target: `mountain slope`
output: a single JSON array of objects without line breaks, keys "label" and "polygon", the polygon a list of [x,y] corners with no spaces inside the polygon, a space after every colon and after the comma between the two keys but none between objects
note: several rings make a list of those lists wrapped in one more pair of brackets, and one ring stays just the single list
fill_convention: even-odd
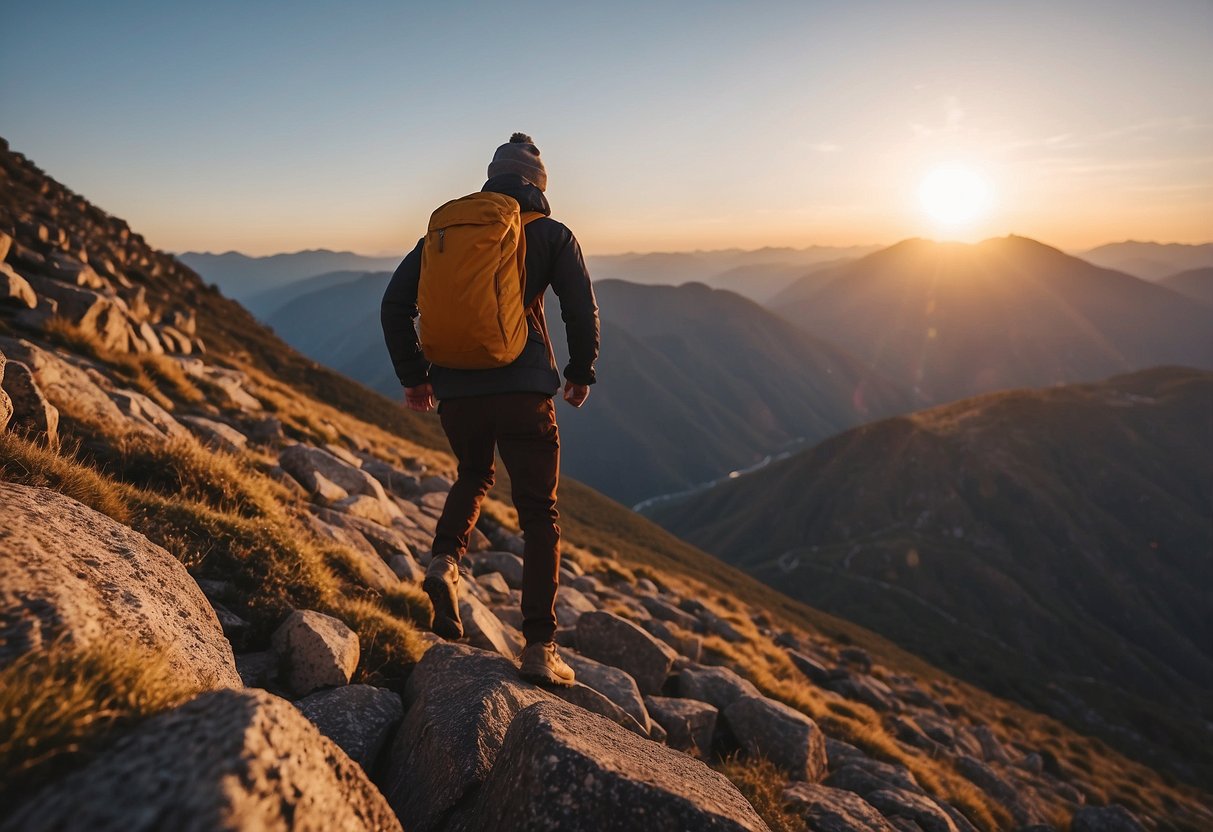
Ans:
[{"label": "mountain slope", "polygon": [[1162,279],[1158,284],[1212,307],[1213,307],[1213,267],[1205,267],[1181,272]]},{"label": "mountain slope", "polygon": [[[700,285],[642,286],[608,279],[595,284],[603,322],[603,355],[592,404],[579,411],[563,408],[564,465],[569,474],[628,504],[700,484],[753,464],[793,441],[815,441],[871,418],[908,409],[909,398],[832,345],[810,337],[742,296]],[[296,298],[267,320],[282,338],[320,361],[390,396],[400,392],[379,332],[378,307],[388,275],[371,273],[353,281]],[[559,366],[565,363],[565,337],[556,298],[551,297],[548,317]]]},{"label": "mountain slope", "polygon": [[1213,266],[1213,243],[1199,244],[1163,244],[1152,242],[1126,241],[1106,244],[1078,254],[1083,259],[1102,267],[1124,272],[1151,281],[1156,281],[1181,270]]},{"label": "mountain slope", "polygon": [[205,252],[186,252],[177,256],[179,260],[202,275],[210,283],[217,285],[227,296],[242,302],[271,290],[281,288],[296,281],[334,272],[357,272],[393,270],[399,262],[400,257],[371,257],[350,252],[337,252],[320,249],[258,257],[253,257],[233,251],[220,254]]},{"label": "mountain slope", "polygon": [[1213,372],[1161,368],[1087,385],[988,395],[857,428],[765,470],[652,512],[657,522],[797,598],[862,623],[976,682],[1073,719],[1090,708],[1098,715],[1085,723],[1116,743],[1182,770],[1188,758],[1206,775],[1212,770],[1209,693],[1213,690],[1213,629],[1208,602],[1213,589]]},{"label": "mountain slope", "polygon": [[1163,288],[1121,273],[1102,269],[1032,240],[1008,236],[972,245],[909,240],[831,271],[834,278],[822,287],[821,274],[780,294],[768,306],[814,334],[840,345],[892,380],[917,389],[928,401],[942,402],[992,390],[1092,380],[1164,363],[1213,368],[1213,313]]}]

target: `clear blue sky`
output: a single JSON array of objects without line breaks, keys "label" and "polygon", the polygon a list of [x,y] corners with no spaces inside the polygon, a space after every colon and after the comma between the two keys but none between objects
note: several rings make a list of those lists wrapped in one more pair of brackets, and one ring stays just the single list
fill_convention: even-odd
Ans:
[{"label": "clear blue sky", "polygon": [[64,3],[41,0],[8,6],[0,62],[0,134],[59,179],[169,249],[241,250],[260,254],[315,246],[395,253],[418,236],[433,206],[479,187],[492,149],[516,129],[532,133],[548,162],[552,205],[592,251],[887,242],[937,231],[917,204],[917,185],[934,166],[960,164],[988,182],[994,205],[963,234],[1024,233],[1070,249],[1128,237],[1191,241],[1213,239],[1213,2],[1207,0],[1023,2],[565,3]]}]

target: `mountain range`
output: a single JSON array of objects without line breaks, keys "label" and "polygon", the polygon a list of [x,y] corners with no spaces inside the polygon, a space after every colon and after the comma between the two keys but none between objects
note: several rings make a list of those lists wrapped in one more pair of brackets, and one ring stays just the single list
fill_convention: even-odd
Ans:
[{"label": "mountain range", "polygon": [[656,505],[648,513],[660,524],[800,600],[861,623],[992,691],[1033,704],[1186,776],[1207,778],[1213,770],[1213,730],[1213,625],[1209,603],[1213,573],[1213,372],[1159,367],[1099,383],[989,394],[865,425],[787,459],[684,500]]},{"label": "mountain range", "polygon": [[255,257],[232,251],[221,253],[199,252],[185,252],[177,255],[181,261],[195,270],[231,298],[247,304],[255,314],[268,314],[274,303],[272,294],[270,303],[255,300],[260,296],[306,279],[333,272],[363,272],[395,269],[403,255],[392,257],[373,257],[346,252],[317,249],[259,257]]},{"label": "mountain range", "polygon": [[870,254],[882,247],[875,245],[856,246],[812,246],[807,248],[771,247],[754,250],[729,249],[707,251],[604,255],[589,255],[586,260],[594,280],[614,279],[649,285],[677,285],[687,282],[697,282],[735,292],[759,303],[765,303],[796,280],[824,266]]},{"label": "mountain range", "polygon": [[1118,373],[1168,363],[1213,369],[1213,313],[1173,291],[1121,272],[1098,267],[1031,239],[1011,236],[970,245],[910,239],[852,262],[808,276],[777,295],[768,306],[809,333],[839,345],[894,382],[910,388],[930,402],[945,402],[979,393],[1008,388],[1094,380]]},{"label": "mountain range", "polygon": [[1102,245],[1076,254],[1083,259],[1100,266],[1128,273],[1147,280],[1156,281],[1180,271],[1213,266],[1213,243],[1195,244],[1165,244],[1154,242],[1126,241]]}]

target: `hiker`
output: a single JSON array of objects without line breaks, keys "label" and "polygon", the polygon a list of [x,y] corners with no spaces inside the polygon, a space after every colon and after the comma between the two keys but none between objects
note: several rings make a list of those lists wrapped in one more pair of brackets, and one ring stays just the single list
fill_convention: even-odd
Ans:
[{"label": "hiker", "polygon": [[[484,498],[494,483],[494,447],[499,451],[510,477],[513,500],[525,540],[522,597],[524,648],[520,658],[520,674],[532,682],[571,686],[575,674],[557,653],[555,603],[560,561],[557,502],[559,439],[553,396],[561,387],[544,315],[543,296],[549,285],[557,296],[567,333],[569,360],[564,369],[563,399],[580,408],[594,383],[599,343],[598,307],[579,245],[569,228],[551,218],[546,196],[547,172],[532,138],[517,132],[494,153],[482,191],[446,204],[433,213],[427,233],[396,269],[382,300],[381,320],[386,342],[409,409],[426,413],[436,406],[443,429],[458,461],[458,474],[439,520],[423,587],[434,605],[434,633],[451,640],[463,637],[458,601],[459,567]],[[413,324],[420,314],[420,334]]]}]

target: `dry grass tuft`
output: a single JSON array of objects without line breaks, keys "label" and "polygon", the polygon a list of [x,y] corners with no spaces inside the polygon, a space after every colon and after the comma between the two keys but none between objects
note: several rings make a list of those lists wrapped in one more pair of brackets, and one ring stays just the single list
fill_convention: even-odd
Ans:
[{"label": "dry grass tuft", "polygon": [[43,650],[28,653],[0,671],[0,769],[6,773],[0,780],[0,805],[12,805],[44,783],[69,771],[140,720],[179,704],[198,692],[172,673],[163,657],[130,643],[112,639],[78,648],[62,640]]},{"label": "dry grass tuft", "polygon": [[736,754],[713,764],[713,768],[720,772],[733,783],[773,832],[807,832],[809,827],[805,819],[786,807],[782,798],[782,789],[787,777],[773,764],[762,757],[747,757]]},{"label": "dry grass tuft", "polygon": [[130,512],[120,486],[95,470],[76,461],[74,445],[64,447],[57,453],[41,442],[27,439],[10,432],[0,432],[0,479],[29,486],[45,487],[61,493],[119,522],[129,523]]},{"label": "dry grass tuft", "polygon": [[114,440],[103,463],[119,479],[160,494],[200,502],[219,510],[249,517],[277,517],[282,515],[282,504],[291,499],[283,486],[256,469],[247,459],[207,448],[192,436],[164,439],[131,432]]}]

